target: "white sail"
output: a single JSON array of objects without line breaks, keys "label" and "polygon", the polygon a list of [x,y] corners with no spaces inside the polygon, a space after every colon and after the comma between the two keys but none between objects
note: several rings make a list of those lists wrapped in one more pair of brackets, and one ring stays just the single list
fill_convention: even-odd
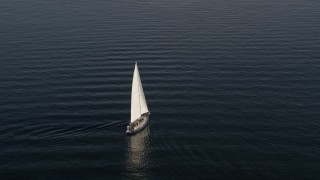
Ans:
[{"label": "white sail", "polygon": [[138,118],[140,118],[143,113],[149,112],[145,98],[144,93],[142,86],[138,68],[137,64],[136,62],[135,66],[132,84],[131,104],[131,122],[132,122]]}]

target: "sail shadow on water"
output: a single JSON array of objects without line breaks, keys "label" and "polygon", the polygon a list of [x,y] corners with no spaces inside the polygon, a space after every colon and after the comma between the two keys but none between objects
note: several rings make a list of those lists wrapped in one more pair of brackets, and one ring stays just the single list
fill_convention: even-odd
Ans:
[{"label": "sail shadow on water", "polygon": [[148,176],[148,171],[150,160],[150,142],[149,138],[150,130],[148,126],[147,127],[143,129],[143,130],[136,134],[131,136],[127,136],[127,145],[128,143],[125,162],[126,166],[126,179],[149,179]]}]

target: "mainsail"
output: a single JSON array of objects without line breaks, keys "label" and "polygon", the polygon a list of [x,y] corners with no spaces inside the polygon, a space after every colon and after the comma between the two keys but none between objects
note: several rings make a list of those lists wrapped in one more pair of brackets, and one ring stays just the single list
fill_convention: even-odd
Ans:
[{"label": "mainsail", "polygon": [[131,104],[131,122],[132,122],[138,118],[140,118],[143,113],[149,112],[148,109],[144,94],[138,68],[137,64],[136,62],[133,78],[132,85]]}]

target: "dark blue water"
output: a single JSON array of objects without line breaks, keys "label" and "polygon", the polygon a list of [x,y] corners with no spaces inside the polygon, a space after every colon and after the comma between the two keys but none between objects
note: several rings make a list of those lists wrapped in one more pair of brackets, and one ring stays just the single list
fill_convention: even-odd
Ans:
[{"label": "dark blue water", "polygon": [[[3,0],[0,5],[0,179],[224,179],[320,179],[320,1],[312,0],[183,0],[90,0],[51,1],[47,0]],[[131,81],[135,61],[138,61],[146,98],[151,114],[149,127],[135,136],[126,137],[125,132],[130,116]]]}]

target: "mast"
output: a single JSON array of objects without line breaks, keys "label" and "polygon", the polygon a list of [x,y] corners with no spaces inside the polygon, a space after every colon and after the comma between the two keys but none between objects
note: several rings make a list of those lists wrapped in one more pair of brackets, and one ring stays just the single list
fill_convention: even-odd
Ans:
[{"label": "mast", "polygon": [[149,112],[146,101],[143,89],[139,72],[137,62],[136,62],[134,71],[132,84],[131,103],[131,122],[132,122],[138,118],[140,118],[143,113]]}]

